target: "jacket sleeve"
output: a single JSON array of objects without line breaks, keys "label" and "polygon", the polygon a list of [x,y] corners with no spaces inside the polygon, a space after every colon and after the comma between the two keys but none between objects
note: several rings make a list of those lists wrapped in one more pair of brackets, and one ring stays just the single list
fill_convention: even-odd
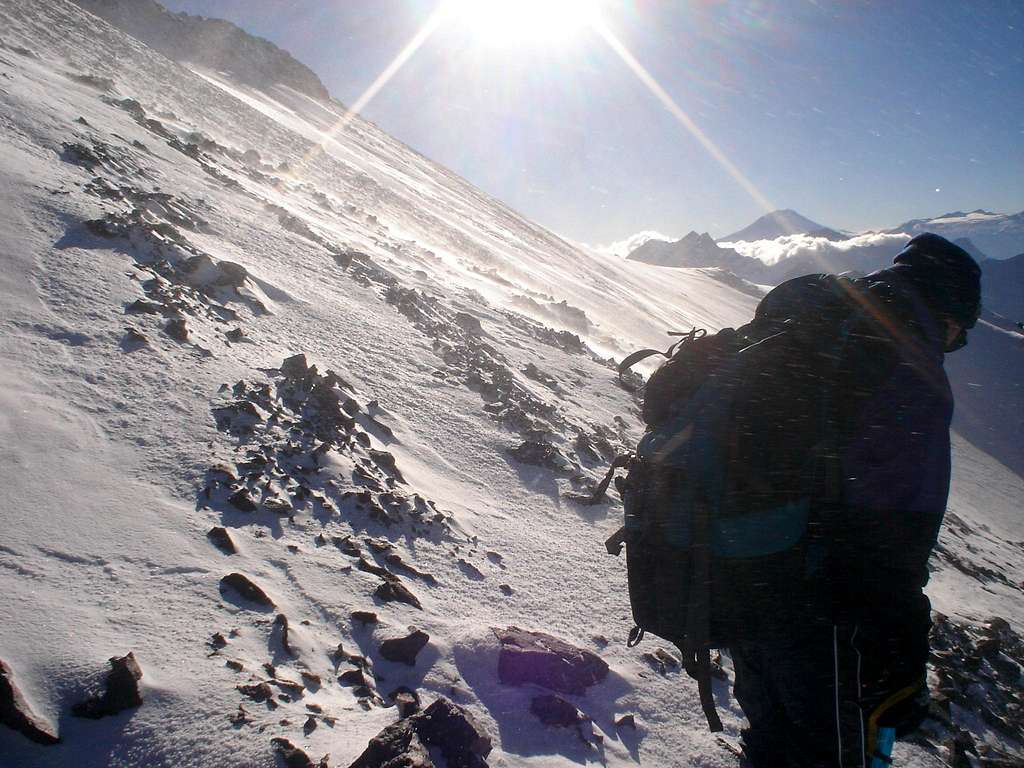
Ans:
[{"label": "jacket sleeve", "polygon": [[838,615],[863,627],[867,666],[906,680],[923,675],[928,655],[930,604],[923,590],[928,580],[928,559],[937,540],[947,500],[950,477],[950,426],[952,399],[940,356],[910,361],[898,355],[892,344],[875,343],[861,344],[859,353],[847,360],[844,430],[846,437],[840,456],[844,494],[831,528],[831,573],[834,603]]}]

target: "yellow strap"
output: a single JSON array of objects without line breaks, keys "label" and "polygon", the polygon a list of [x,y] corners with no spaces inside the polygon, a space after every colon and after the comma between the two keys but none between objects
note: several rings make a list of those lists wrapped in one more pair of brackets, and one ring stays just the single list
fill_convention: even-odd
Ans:
[{"label": "yellow strap", "polygon": [[875,751],[877,744],[878,721],[882,714],[918,691],[924,682],[924,677],[891,695],[872,711],[868,720],[868,727],[866,745],[867,749],[871,754]]}]

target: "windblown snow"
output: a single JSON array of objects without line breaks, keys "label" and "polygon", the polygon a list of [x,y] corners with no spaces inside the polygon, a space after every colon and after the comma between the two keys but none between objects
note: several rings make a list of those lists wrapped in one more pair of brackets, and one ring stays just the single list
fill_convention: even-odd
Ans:
[{"label": "windblown snow", "polygon": [[[227,73],[186,69],[69,2],[0,1],[0,515],[0,655],[34,715],[57,731],[62,743],[45,747],[0,726],[1,766],[272,766],[285,754],[282,738],[322,765],[349,766],[383,728],[399,720],[405,688],[426,707],[443,696],[468,712],[491,741],[491,766],[732,766],[736,757],[707,732],[694,685],[655,639],[634,650],[623,645],[631,625],[623,562],[607,556],[602,542],[620,524],[621,504],[581,505],[614,455],[633,446],[643,430],[633,380],[618,382],[613,360],[641,346],[668,347],[666,331],[741,325],[752,315],[757,293],[710,270],[662,268],[577,249],[357,117],[334,135],[346,108],[281,85],[255,86]],[[1024,542],[1018,515],[1024,492],[1021,476],[991,455],[1010,447],[957,437],[953,496],[930,590],[950,647],[975,649],[994,631],[1004,644],[967,671],[934,670],[938,682],[955,688],[935,732],[897,747],[899,765],[940,766],[956,748],[949,737],[965,730],[976,753],[1021,760],[1018,632],[1023,620]],[[563,695],[579,715],[566,728],[543,723],[533,711],[540,689],[500,683],[496,629],[513,627],[548,633],[602,657],[611,671],[585,692]],[[103,689],[109,659],[131,653],[140,665],[142,705],[96,721],[72,715],[74,705]],[[728,657],[715,690],[730,740],[744,723],[730,692]],[[1001,327],[993,355],[1020,354],[1021,338]]]}]

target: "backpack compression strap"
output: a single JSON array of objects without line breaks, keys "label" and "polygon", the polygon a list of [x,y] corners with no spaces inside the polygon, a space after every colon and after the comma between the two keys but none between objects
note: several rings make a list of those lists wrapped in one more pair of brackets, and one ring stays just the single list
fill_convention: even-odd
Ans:
[{"label": "backpack compression strap", "polygon": [[669,331],[668,335],[682,337],[663,352],[655,349],[643,349],[632,353],[622,360],[618,367],[618,373],[620,380],[626,371],[639,362],[653,355],[661,355],[669,360],[678,348],[685,343],[701,338],[707,334],[705,329],[695,328],[688,332],[679,332]]}]

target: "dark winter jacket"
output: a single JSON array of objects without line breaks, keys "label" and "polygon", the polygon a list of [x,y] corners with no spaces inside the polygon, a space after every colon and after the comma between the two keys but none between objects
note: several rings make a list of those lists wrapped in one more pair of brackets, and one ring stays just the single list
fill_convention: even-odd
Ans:
[{"label": "dark winter jacket", "polygon": [[901,277],[899,269],[887,269],[868,276],[871,305],[851,331],[839,372],[841,500],[824,533],[830,541],[829,580],[836,617],[865,625],[891,652],[922,673],[927,658],[930,605],[922,590],[928,580],[928,560],[937,539],[946,506],[950,480],[950,424],[954,402],[943,366],[944,331],[914,288]]}]

